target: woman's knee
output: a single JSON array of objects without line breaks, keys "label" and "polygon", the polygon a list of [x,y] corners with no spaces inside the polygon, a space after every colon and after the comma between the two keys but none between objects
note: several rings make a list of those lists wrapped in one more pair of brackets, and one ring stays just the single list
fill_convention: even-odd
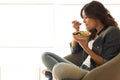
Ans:
[{"label": "woman's knee", "polygon": [[52,53],[48,52],[44,52],[41,56],[42,60],[45,60],[49,55],[50,54]]},{"label": "woman's knee", "polygon": [[69,74],[67,73],[69,66],[68,68],[69,64],[68,63],[64,63],[63,62],[56,64],[53,69],[52,72],[54,77],[58,79],[62,79],[66,77],[66,74]]},{"label": "woman's knee", "polygon": [[68,78],[79,79],[87,73],[87,71],[81,69],[77,66],[73,64],[65,63],[59,63],[55,65],[52,71],[54,77],[60,80]]},{"label": "woman's knee", "polygon": [[[60,73],[64,71],[62,70],[66,68],[65,67],[66,63],[61,62],[61,63],[56,64],[53,69],[52,72],[56,74],[60,74]],[[64,67],[64,68],[63,69],[63,67]]]}]

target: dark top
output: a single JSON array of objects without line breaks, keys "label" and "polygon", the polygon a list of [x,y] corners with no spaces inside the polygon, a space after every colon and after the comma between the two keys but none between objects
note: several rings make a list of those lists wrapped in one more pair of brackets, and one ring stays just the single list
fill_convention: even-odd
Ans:
[{"label": "dark top", "polygon": [[[105,62],[108,61],[117,55],[120,51],[120,30],[118,28],[110,26],[110,27],[105,28],[101,30],[98,34],[98,36],[96,40],[95,40],[93,44],[92,49],[96,54],[102,56],[103,57]],[[82,56],[83,60],[82,58],[83,61],[87,58],[88,54],[83,51],[82,47],[81,47],[78,43],[75,47],[71,48],[73,54],[75,54],[76,52],[76,54],[81,52],[82,51],[84,52],[82,54],[84,55]],[[90,70],[91,70],[98,66],[99,66],[91,57],[90,63],[91,61]]]}]

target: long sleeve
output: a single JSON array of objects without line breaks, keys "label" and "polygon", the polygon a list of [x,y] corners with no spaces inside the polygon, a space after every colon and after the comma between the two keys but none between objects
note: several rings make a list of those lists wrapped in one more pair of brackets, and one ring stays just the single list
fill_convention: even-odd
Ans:
[{"label": "long sleeve", "polygon": [[74,47],[71,46],[71,42],[70,45],[72,55],[73,54],[81,53],[79,52],[83,51],[82,47],[77,43]]}]

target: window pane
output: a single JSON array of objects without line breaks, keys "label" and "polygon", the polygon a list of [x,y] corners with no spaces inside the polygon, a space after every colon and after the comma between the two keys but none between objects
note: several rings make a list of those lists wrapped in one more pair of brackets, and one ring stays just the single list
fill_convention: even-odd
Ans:
[{"label": "window pane", "polygon": [[108,0],[110,1],[106,0],[97,0],[95,1],[99,1],[103,3],[104,4],[120,4],[120,0]]},{"label": "window pane", "polygon": [[[0,4],[3,3],[39,3],[37,4],[42,3],[46,3],[59,4],[85,4],[91,2],[89,1],[94,1],[92,0],[0,0]],[[110,1],[106,0],[97,0],[95,1],[99,1],[103,3],[104,4],[120,4],[120,1],[118,0],[108,0]]]},{"label": "window pane", "polygon": [[53,42],[52,38],[53,32],[53,15],[54,15],[53,11],[53,7],[51,6],[43,6],[37,5],[39,6],[31,5],[1,5],[0,8],[0,23],[1,21],[0,28],[0,47],[42,47],[40,46],[45,47],[52,46]]},{"label": "window pane", "polygon": [[[57,2],[55,3],[62,4],[85,4],[90,2],[94,0],[54,0]],[[101,2],[104,4],[120,4],[120,0],[108,0],[110,1],[106,0],[95,0]]]},{"label": "window pane", "polygon": [[54,0],[0,0],[0,3],[53,3]]},{"label": "window pane", "polygon": [[64,4],[85,4],[93,0],[54,0],[57,2],[55,3]]}]

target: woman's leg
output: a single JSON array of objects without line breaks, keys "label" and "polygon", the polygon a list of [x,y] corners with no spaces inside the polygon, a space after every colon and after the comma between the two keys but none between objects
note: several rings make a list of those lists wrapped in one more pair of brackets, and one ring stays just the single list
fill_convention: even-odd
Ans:
[{"label": "woman's leg", "polygon": [[83,56],[83,52],[75,54],[70,54],[64,57],[66,59],[76,65],[80,67],[81,66],[83,62],[82,58]]},{"label": "woman's leg", "polygon": [[65,59],[58,56],[57,55],[50,52],[45,52],[42,56],[42,60],[44,64],[47,68],[48,70],[52,71],[53,68],[55,64],[62,62],[67,63],[71,63],[71,62]]},{"label": "woman's leg", "polygon": [[68,78],[68,80],[71,79],[75,80],[79,80],[89,71],[84,70],[73,64],[63,63],[65,62],[57,64],[56,64],[53,69],[52,71],[53,75],[56,80],[65,80],[63,79],[67,80]]}]

